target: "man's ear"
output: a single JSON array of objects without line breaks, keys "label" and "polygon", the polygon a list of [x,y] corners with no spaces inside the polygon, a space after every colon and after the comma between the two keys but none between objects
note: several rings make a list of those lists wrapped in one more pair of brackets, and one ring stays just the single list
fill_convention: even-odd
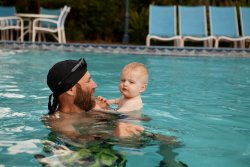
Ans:
[{"label": "man's ear", "polygon": [[147,86],[147,84],[143,84],[141,87],[140,93],[144,92],[146,90]]},{"label": "man's ear", "polygon": [[75,94],[75,86],[71,88],[66,92],[66,93],[71,96],[74,96]]}]

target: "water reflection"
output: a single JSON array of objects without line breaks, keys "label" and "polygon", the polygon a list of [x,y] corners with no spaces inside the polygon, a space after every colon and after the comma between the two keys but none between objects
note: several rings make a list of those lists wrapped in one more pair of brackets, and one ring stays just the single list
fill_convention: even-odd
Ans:
[{"label": "water reflection", "polygon": [[[34,157],[42,164],[48,166],[122,166],[126,166],[129,160],[129,156],[144,156],[145,152],[144,149],[153,146],[158,148],[157,154],[160,154],[162,158],[155,165],[155,162],[148,162],[150,166],[164,166],[175,167],[184,166],[186,165],[176,161],[175,158],[176,154],[172,150],[183,145],[174,137],[170,137],[151,133],[146,131],[139,135],[127,138],[119,138],[115,136],[113,132],[116,127],[117,123],[123,121],[123,122],[136,123],[140,122],[138,119],[136,120],[129,119],[123,115],[101,113],[91,111],[91,113],[71,114],[65,114],[55,115],[53,118],[45,116],[42,120],[46,127],[50,129],[51,131],[43,142],[44,146],[44,154],[38,154]],[[150,119],[141,119],[144,121]],[[146,116],[141,118],[147,118]]]}]

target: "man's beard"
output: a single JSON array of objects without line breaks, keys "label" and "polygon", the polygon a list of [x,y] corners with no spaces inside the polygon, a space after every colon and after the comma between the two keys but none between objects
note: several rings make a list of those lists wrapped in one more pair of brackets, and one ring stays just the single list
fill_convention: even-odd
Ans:
[{"label": "man's beard", "polygon": [[87,90],[88,91],[83,90],[79,84],[77,82],[76,87],[76,97],[74,101],[74,104],[78,107],[84,110],[84,111],[88,111],[92,109],[93,107],[94,109],[95,104],[95,100],[93,96],[92,97],[92,92]]}]

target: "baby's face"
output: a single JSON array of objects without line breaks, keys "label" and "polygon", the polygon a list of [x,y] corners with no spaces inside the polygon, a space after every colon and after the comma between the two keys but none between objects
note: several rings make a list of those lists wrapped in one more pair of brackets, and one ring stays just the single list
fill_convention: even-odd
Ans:
[{"label": "baby's face", "polygon": [[141,72],[137,70],[124,70],[122,73],[120,83],[120,90],[124,97],[129,98],[135,97],[139,95],[144,91],[145,91],[146,86],[147,85],[143,83],[143,78]]}]

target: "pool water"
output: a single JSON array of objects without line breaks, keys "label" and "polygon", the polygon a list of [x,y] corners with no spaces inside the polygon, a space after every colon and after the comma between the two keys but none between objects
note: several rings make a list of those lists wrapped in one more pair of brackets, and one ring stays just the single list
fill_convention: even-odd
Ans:
[{"label": "pool water", "polygon": [[[174,136],[184,144],[180,147],[170,149],[166,146],[150,141],[140,147],[136,147],[116,144],[110,151],[115,153],[119,152],[126,161],[126,166],[162,166],[162,160],[170,157],[177,162],[181,161],[191,167],[249,167],[250,161],[250,58],[244,57],[219,57],[209,56],[205,57],[189,56],[158,56],[111,54],[53,51],[36,51],[16,50],[12,51],[2,50],[0,54],[0,166],[40,166],[34,155],[38,154],[49,155],[58,161],[52,154],[45,153],[43,140],[48,138],[51,131],[44,126],[40,119],[42,115],[47,113],[48,96],[50,92],[46,83],[47,70],[56,62],[67,59],[79,59],[83,56],[88,63],[88,69],[98,85],[96,94],[111,98],[120,96],[118,87],[120,72],[125,65],[134,61],[143,63],[149,68],[150,76],[148,88],[142,96],[144,104],[143,112],[153,120],[143,123],[147,132],[169,136]],[[99,150],[103,145],[98,145]],[[168,166],[174,166],[170,162]]]}]

